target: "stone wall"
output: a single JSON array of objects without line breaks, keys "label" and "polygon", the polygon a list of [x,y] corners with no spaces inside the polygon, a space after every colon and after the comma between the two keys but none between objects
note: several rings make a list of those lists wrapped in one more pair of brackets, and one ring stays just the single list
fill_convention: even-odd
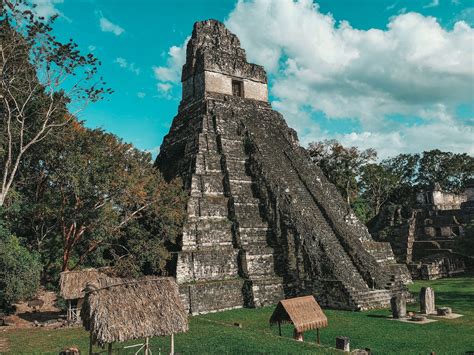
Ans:
[{"label": "stone wall", "polygon": [[[375,224],[371,231],[376,239],[390,242],[398,262],[402,262],[407,264],[414,278],[430,279],[449,276],[464,272],[465,264],[461,257],[453,252],[454,245],[460,237],[474,237],[474,235],[468,235],[470,229],[466,227],[474,221],[474,211],[472,198],[467,198],[471,194],[469,185],[464,194],[457,195],[460,201],[462,196],[466,196],[465,201],[460,204],[456,204],[454,209],[445,209],[453,202],[452,198],[433,200],[437,201],[443,201],[444,205],[425,204],[420,203],[421,199],[419,196],[419,205],[413,210],[410,218],[404,218],[400,215],[396,218],[384,218],[379,215],[379,223]],[[433,192],[438,196],[445,196],[449,195],[438,190]]]},{"label": "stone wall", "polygon": [[468,198],[466,193],[455,194],[438,190],[431,190],[427,191],[418,193],[416,197],[417,203],[425,208],[428,208],[440,210],[446,210],[459,209],[462,203],[466,202]]},{"label": "stone wall", "polygon": [[249,99],[261,101],[268,101],[268,93],[267,84],[249,79],[227,75],[209,71],[204,71],[186,79],[183,83],[182,87],[183,95],[183,100],[189,100],[203,97],[210,93],[215,93],[227,95],[232,95],[232,80],[237,79],[241,81],[243,86],[243,97]]}]

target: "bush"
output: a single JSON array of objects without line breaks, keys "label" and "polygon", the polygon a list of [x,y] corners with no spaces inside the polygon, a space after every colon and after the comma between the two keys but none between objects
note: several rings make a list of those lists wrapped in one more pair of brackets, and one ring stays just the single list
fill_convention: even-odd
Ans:
[{"label": "bush", "polygon": [[24,247],[20,243],[17,237],[7,234],[2,236],[0,234],[0,309],[9,310],[13,304],[19,301],[33,296],[39,287],[40,277],[42,268],[37,256],[31,253]]}]

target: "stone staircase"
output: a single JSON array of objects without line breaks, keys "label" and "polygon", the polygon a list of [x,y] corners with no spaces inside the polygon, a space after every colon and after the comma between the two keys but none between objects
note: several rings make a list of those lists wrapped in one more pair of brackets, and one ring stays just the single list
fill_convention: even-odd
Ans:
[{"label": "stone staircase", "polygon": [[283,285],[283,279],[275,274],[274,251],[269,245],[269,240],[273,232],[268,224],[262,217],[259,198],[254,198],[252,177],[247,172],[248,157],[245,152],[243,138],[239,133],[234,120],[227,120],[220,116],[216,116],[214,123],[220,152],[222,156],[222,166],[225,173],[225,184],[228,188],[227,193],[229,197],[229,217],[234,223],[234,232],[236,244],[240,251],[239,258],[241,275],[245,280],[245,298],[247,306],[256,307],[273,304],[284,298]]},{"label": "stone staircase", "polygon": [[[279,115],[267,110],[257,110],[260,115],[249,115],[244,109],[231,111],[235,121],[239,118],[246,130],[252,154],[248,170],[260,188],[266,184],[267,191],[260,191],[259,195],[264,196],[269,193],[277,196],[279,208],[292,223],[292,227],[301,238],[302,245],[314,271],[320,270],[321,275],[313,274],[313,289],[315,294],[326,292],[317,287],[318,278],[339,280],[345,290],[331,299],[338,303],[337,296],[343,297],[346,291],[355,305],[355,309],[369,309],[389,306],[391,295],[399,292],[408,293],[405,284],[394,275],[403,273],[397,265],[389,243],[380,243],[373,241],[365,227],[360,224],[350,210],[337,200],[338,195],[334,187],[326,181],[324,176],[318,176],[313,168],[309,166],[309,159],[303,159],[304,153],[298,148],[294,148],[294,143],[288,133],[279,129]],[[322,253],[327,267],[320,266]],[[328,204],[334,197],[335,207]],[[274,215],[274,211],[269,211],[269,215]]]}]

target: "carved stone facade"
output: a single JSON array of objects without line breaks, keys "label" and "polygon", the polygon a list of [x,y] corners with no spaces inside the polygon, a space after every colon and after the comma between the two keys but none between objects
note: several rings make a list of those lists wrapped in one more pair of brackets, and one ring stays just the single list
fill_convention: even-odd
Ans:
[{"label": "carved stone facade", "polygon": [[407,264],[413,278],[418,279],[434,279],[456,275],[466,270],[465,258],[453,252],[453,245],[459,237],[474,237],[467,227],[470,223],[474,223],[474,182],[470,181],[467,186],[465,191],[460,194],[454,194],[441,191],[440,187],[435,185],[434,189],[417,194],[418,206],[413,210],[410,218],[404,219],[399,216],[397,221],[387,228],[381,229],[374,228],[373,233],[376,239],[382,239],[390,242],[398,262]]},{"label": "carved stone facade", "polygon": [[460,209],[462,204],[468,200],[467,191],[460,194],[456,194],[442,191],[439,184],[435,184],[435,186],[430,190],[418,193],[416,198],[417,202],[422,208],[432,210],[451,210]]},{"label": "carved stone facade", "polygon": [[281,114],[273,110],[268,102],[266,73],[261,66],[249,64],[237,37],[228,31],[222,23],[211,20],[196,23],[187,48],[187,59],[183,69],[183,97],[169,133],[163,142],[156,162],[166,179],[181,177],[189,194],[187,209],[188,217],[183,232],[180,250],[176,255],[174,272],[184,301],[190,313],[195,314],[246,306],[255,307],[276,303],[285,297],[313,294],[321,305],[347,309],[366,309],[389,305],[391,296],[398,292],[407,293],[405,284],[410,278],[406,265],[397,265],[389,243],[376,243],[345,203],[335,188],[311,162],[305,150],[299,146],[296,132],[288,127]]}]

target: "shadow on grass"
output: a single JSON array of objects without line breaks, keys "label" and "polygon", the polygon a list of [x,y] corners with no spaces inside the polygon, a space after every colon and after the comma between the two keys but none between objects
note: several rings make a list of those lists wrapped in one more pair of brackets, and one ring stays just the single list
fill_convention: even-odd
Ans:
[{"label": "shadow on grass", "polygon": [[387,319],[392,317],[384,315],[372,314],[368,314],[367,317],[376,318],[380,318]]},{"label": "shadow on grass", "polygon": [[26,312],[24,313],[20,313],[19,312],[18,317],[29,322],[33,322],[36,321],[40,322],[44,322],[52,320],[58,320],[61,316],[62,312]]}]

